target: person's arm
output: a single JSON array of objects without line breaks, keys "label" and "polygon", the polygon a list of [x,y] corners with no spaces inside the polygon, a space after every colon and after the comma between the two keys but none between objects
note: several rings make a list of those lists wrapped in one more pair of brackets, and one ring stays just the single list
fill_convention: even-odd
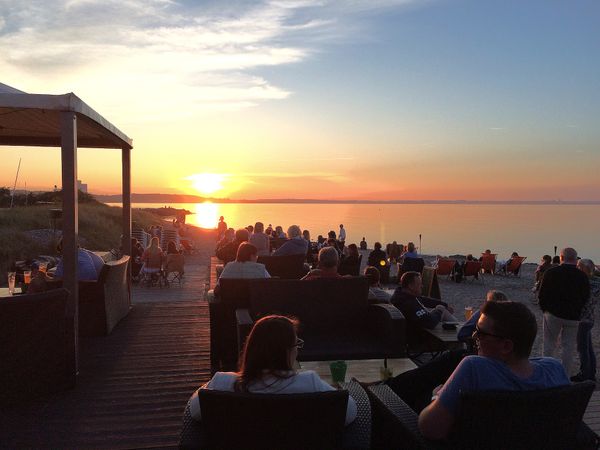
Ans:
[{"label": "person's arm", "polygon": [[423,297],[419,297],[419,299],[423,305],[429,308],[434,308],[438,305],[441,305],[447,308],[448,308],[448,304],[445,302],[433,298],[422,296]]},{"label": "person's arm", "polygon": [[457,339],[460,341],[469,341],[472,337],[474,331],[479,318],[481,314],[480,311],[476,311],[476,312],[472,314],[471,318],[460,328],[457,334]]},{"label": "person's arm", "polygon": [[[357,406],[355,401],[350,394],[348,398],[346,414],[345,425],[349,425],[351,423],[356,419],[357,413]],[[331,386],[325,382],[313,371],[313,380],[315,392],[321,392],[334,391],[335,389]]]},{"label": "person's arm", "polygon": [[428,439],[437,440],[443,439],[447,437],[454,423],[454,417],[446,407],[445,408],[437,398],[432,403],[425,408],[419,415],[418,424],[419,429],[423,436]]}]

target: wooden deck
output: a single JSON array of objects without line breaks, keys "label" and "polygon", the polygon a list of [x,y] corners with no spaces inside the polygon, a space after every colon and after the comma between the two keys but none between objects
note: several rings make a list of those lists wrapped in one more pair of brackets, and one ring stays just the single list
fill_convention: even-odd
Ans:
[{"label": "wooden deck", "polygon": [[134,308],[108,337],[81,339],[79,382],[75,389],[0,413],[0,448],[105,449],[176,448],[178,441],[182,414],[187,400],[193,391],[210,377],[208,306],[204,300],[205,285],[208,281],[209,256],[205,254],[186,259],[185,283],[167,288],[134,288],[133,295]]}]

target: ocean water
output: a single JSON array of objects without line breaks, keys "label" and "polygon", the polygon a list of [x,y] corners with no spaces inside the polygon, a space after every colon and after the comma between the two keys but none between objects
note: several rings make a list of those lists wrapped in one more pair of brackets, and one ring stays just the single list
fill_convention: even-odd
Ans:
[{"label": "ocean water", "polygon": [[[384,244],[394,241],[405,244],[410,241],[421,247],[421,253],[446,255],[471,253],[477,255],[489,248],[501,258],[508,258],[513,251],[527,257],[526,262],[538,262],[543,254],[554,255],[554,246],[561,248],[567,246],[574,247],[582,257],[590,258],[600,265],[600,205],[533,205],[403,204],[219,204],[209,202],[168,204],[175,208],[184,208],[194,213],[187,217],[187,223],[206,228],[213,228],[222,214],[229,227],[240,228],[261,221],[267,227],[270,223],[273,227],[280,225],[286,230],[289,225],[294,224],[309,230],[314,240],[320,234],[325,236],[330,229],[338,232],[340,224],[344,224],[347,234],[347,243],[358,243],[364,235],[370,249],[376,240]],[[141,203],[133,204],[133,208],[162,207],[166,204]]]}]

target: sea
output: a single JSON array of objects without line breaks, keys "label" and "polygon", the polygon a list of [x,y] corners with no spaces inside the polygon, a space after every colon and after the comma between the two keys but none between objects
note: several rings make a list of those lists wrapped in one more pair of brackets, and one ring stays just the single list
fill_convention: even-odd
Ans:
[{"label": "sea", "polygon": [[[420,253],[434,255],[478,255],[486,249],[490,249],[502,259],[507,259],[514,250],[527,258],[526,262],[537,263],[544,254],[554,255],[555,247],[559,250],[567,246],[575,248],[581,257],[590,258],[600,265],[600,205],[546,204],[355,204],[283,203],[203,203],[133,203],[133,208],[156,208],[166,206],[186,209],[192,212],[187,218],[187,223],[204,228],[214,228],[220,216],[224,216],[229,227],[238,228],[247,226],[259,221],[274,228],[279,224],[286,230],[289,225],[294,224],[309,230],[313,239],[332,230],[338,233],[340,224],[344,225],[347,234],[346,243],[359,243],[364,236],[370,249],[377,240],[384,245],[393,241],[405,244],[412,240],[420,249]],[[119,207],[121,203],[108,203]]]}]

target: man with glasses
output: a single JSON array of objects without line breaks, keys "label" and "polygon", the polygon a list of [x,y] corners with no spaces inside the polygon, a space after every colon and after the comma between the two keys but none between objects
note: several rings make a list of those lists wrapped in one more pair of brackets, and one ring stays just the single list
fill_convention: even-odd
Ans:
[{"label": "man with glasses", "polygon": [[446,438],[453,425],[458,408],[461,392],[495,390],[534,390],[566,385],[571,383],[560,362],[552,358],[529,358],[537,332],[537,324],[534,316],[526,305],[516,302],[499,302],[489,301],[484,304],[473,335],[478,349],[478,356],[468,356],[463,359],[447,381],[435,394],[432,402],[419,414],[419,430],[428,439],[441,439]]}]

